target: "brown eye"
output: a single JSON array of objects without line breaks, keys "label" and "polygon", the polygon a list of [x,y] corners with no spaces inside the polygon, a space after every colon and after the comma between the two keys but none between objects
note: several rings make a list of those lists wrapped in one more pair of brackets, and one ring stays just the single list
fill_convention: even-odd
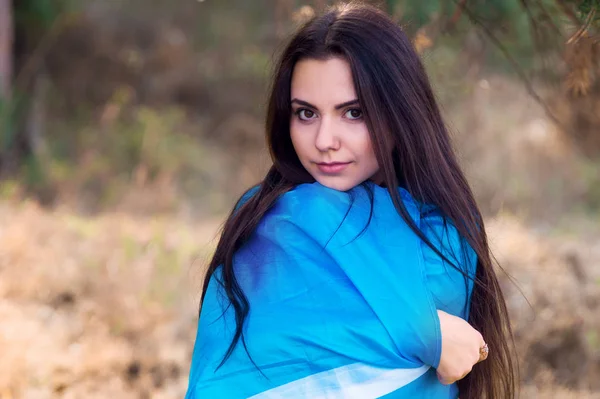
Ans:
[{"label": "brown eye", "polygon": [[308,109],[301,109],[296,112],[301,120],[309,120],[314,118],[315,114],[314,112]]},{"label": "brown eye", "polygon": [[362,111],[359,109],[349,109],[346,113],[346,117],[349,119],[354,120],[362,118]]}]

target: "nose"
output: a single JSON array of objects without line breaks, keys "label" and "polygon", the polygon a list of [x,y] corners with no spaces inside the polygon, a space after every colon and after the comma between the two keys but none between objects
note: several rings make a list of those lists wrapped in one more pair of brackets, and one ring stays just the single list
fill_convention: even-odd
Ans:
[{"label": "nose", "polygon": [[340,149],[340,141],[338,131],[335,121],[330,118],[323,117],[320,124],[318,129],[317,134],[315,141],[315,145],[318,150],[322,152],[334,151]]}]

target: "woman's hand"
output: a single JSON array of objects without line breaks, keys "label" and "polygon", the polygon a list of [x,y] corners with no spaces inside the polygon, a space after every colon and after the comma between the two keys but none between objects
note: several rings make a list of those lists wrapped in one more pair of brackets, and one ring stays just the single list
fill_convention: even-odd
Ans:
[{"label": "woman's hand", "polygon": [[463,319],[438,310],[438,314],[440,321],[442,340],[442,349],[440,362],[437,369],[438,379],[445,385],[451,384],[463,378],[471,371],[473,366],[480,361],[480,349],[486,344],[482,335]]}]

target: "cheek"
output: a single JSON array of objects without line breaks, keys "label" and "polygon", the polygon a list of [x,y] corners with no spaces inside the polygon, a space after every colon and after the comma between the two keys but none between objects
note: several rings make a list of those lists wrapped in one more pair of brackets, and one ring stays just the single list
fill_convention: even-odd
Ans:
[{"label": "cheek", "polygon": [[290,137],[295,150],[299,158],[305,158],[313,152],[315,141],[314,143],[317,125],[316,123],[310,124],[305,124],[293,118],[290,123]]},{"label": "cheek", "polygon": [[377,161],[375,155],[372,141],[368,132],[365,126],[365,131],[363,132],[362,139],[360,144],[362,149],[363,149],[362,154],[363,159],[370,165],[377,165]]},{"label": "cheek", "polygon": [[306,151],[306,147],[305,138],[303,141],[301,132],[291,124],[290,129],[290,137],[295,151],[299,158],[302,159]]}]

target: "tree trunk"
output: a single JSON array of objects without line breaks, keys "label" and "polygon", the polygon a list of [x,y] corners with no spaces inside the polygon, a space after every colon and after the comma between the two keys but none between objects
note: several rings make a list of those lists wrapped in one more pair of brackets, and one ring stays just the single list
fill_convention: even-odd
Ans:
[{"label": "tree trunk", "polygon": [[7,176],[14,175],[24,163],[30,159],[38,160],[44,149],[45,111],[45,100],[48,83],[44,73],[44,55],[38,48],[44,34],[36,24],[17,23],[14,16],[22,2],[7,0],[0,0],[0,70],[2,74],[0,84],[0,99],[5,98],[5,106],[0,115],[0,178]]},{"label": "tree trunk", "polygon": [[0,100],[8,100],[11,89],[13,63],[12,56],[13,34],[13,23],[12,0],[0,0]]}]

